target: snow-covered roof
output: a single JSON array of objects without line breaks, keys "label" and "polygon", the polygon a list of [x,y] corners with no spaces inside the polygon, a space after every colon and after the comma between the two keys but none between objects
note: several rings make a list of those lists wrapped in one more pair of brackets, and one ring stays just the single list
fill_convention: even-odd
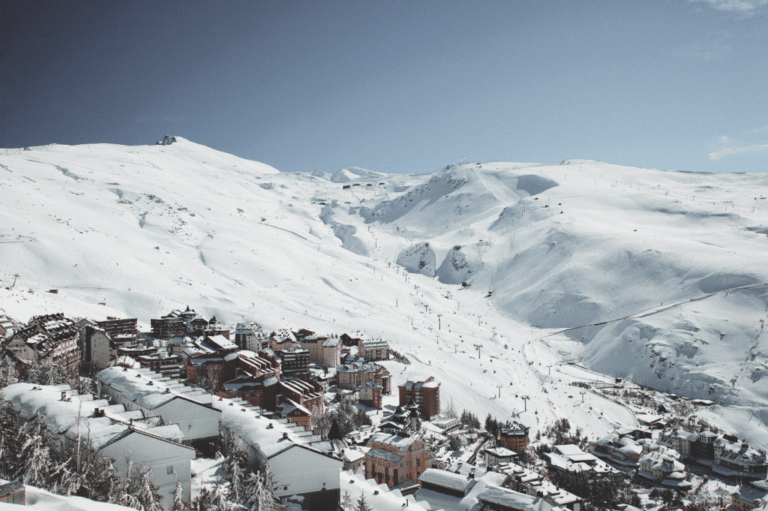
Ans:
[{"label": "snow-covered roof", "polygon": [[258,332],[262,331],[262,327],[254,321],[250,321],[248,322],[244,322],[236,324],[235,333],[242,335],[254,334]]},{"label": "snow-covered roof", "polygon": [[217,346],[220,350],[235,350],[239,347],[236,344],[228,339],[224,335],[218,334],[217,335],[206,337],[206,341],[209,341]]},{"label": "snow-covered roof", "polygon": [[487,452],[501,458],[512,457],[517,457],[518,453],[504,447],[497,447],[495,448],[487,448],[486,451]]},{"label": "snow-covered roof", "polygon": [[741,500],[748,502],[753,502],[757,500],[765,500],[768,495],[768,489],[762,489],[749,485],[743,485],[738,488],[738,490],[733,494],[738,496]]},{"label": "snow-covered roof", "polygon": [[539,497],[535,497],[497,486],[488,486],[478,495],[478,499],[484,502],[490,503],[522,511],[533,511],[546,510],[550,508],[549,504]]},{"label": "snow-covered roof", "polygon": [[[27,383],[18,383],[2,389],[0,395],[22,418],[29,419],[39,414],[42,418],[48,430],[57,434],[62,434],[71,439],[83,438],[89,440],[92,447],[98,449],[133,432],[142,432],[153,436],[178,441],[183,437],[177,424],[157,428],[151,427],[151,424],[137,425],[133,428],[124,423],[118,422],[108,417],[94,417],[96,408],[109,407],[107,400],[96,400],[91,396],[78,396],[66,385],[46,386]],[[66,400],[62,400],[62,393],[66,395]]]},{"label": "snow-covered roof", "polygon": [[351,463],[364,458],[365,454],[362,452],[355,449],[344,449],[344,460]]},{"label": "snow-covered roof", "polygon": [[386,485],[379,485],[373,479],[365,480],[363,476],[349,471],[342,471],[340,474],[340,493],[342,501],[347,493],[354,506],[363,494],[367,504],[373,509],[377,511],[402,511],[404,508],[412,511],[428,511],[432,508],[416,501],[412,496],[405,497],[397,490],[390,491]]},{"label": "snow-covered roof", "polygon": [[404,451],[417,439],[413,437],[402,437],[398,435],[391,434],[383,432],[379,432],[373,435],[372,435],[368,443],[370,446],[375,442],[379,442],[390,445],[397,446],[400,451]]},{"label": "snow-covered roof", "polygon": [[373,458],[382,459],[382,460],[391,462],[396,464],[400,462],[401,457],[396,454],[386,450],[377,448],[373,448],[365,455]]},{"label": "snow-covered roof", "polygon": [[365,389],[382,389],[381,385],[371,380],[369,380],[357,387],[358,390]]},{"label": "snow-covered roof", "polygon": [[156,408],[176,398],[183,398],[203,406],[210,402],[212,396],[198,388],[180,385],[179,380],[170,380],[151,370],[142,368],[137,369],[118,367],[111,367],[98,372],[96,377],[102,384],[107,385],[116,390],[125,398],[148,410]]},{"label": "snow-covered roof", "polygon": [[646,454],[640,458],[639,463],[644,466],[651,469],[660,470],[663,472],[670,473],[676,471],[684,471],[685,467],[682,463],[678,461],[673,457],[667,454],[663,454],[659,452],[651,452]]},{"label": "snow-covered roof", "polygon": [[[72,496],[63,496],[52,493],[37,487],[26,485],[24,510],[54,511],[131,511],[133,508],[105,502],[99,502],[84,497]],[[0,509],[16,509],[17,505],[2,503]],[[7,481],[0,478],[0,485]]]},{"label": "snow-covered roof", "polygon": [[454,473],[444,470],[433,468],[428,468],[418,478],[419,482],[429,484],[450,490],[460,491],[464,493],[475,483],[475,479],[471,477]]},{"label": "snow-covered roof", "polygon": [[316,437],[303,435],[304,428],[289,422],[285,419],[270,418],[262,416],[257,408],[242,400],[223,398],[215,398],[212,402],[213,407],[221,411],[220,423],[235,434],[261,454],[264,458],[268,458],[290,447],[295,444],[299,445],[311,443]]}]

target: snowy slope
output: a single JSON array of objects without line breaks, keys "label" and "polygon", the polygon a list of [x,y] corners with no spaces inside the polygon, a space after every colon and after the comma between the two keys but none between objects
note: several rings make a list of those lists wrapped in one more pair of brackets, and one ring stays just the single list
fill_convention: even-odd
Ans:
[{"label": "snowy slope", "polygon": [[150,319],[185,305],[229,323],[253,319],[269,329],[305,327],[323,333],[354,333],[385,338],[414,361],[409,367],[388,361],[397,385],[407,378],[434,376],[442,385],[443,402],[506,418],[516,414],[535,430],[561,416],[577,417],[590,435],[608,432],[611,421],[633,423],[631,411],[595,395],[577,403],[557,363],[562,356],[579,360],[598,371],[681,394],[719,400],[724,405],[709,413],[741,418],[730,426],[768,446],[767,416],[744,411],[768,404],[768,369],[761,346],[768,271],[764,266],[768,227],[768,175],[699,174],[631,168],[580,159],[559,164],[495,163],[454,165],[432,175],[391,175],[350,167],[334,173],[288,174],[178,138],[171,146],[59,145],[0,151],[0,311],[25,321],[34,313],[57,311],[100,319],[110,315],[136,316],[147,327]]}]

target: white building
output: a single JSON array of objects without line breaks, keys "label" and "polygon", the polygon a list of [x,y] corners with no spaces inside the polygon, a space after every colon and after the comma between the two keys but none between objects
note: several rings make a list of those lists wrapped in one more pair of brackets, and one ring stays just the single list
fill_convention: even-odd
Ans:
[{"label": "white building", "polygon": [[339,474],[342,468],[343,460],[327,453],[332,448],[329,443],[300,426],[284,420],[262,416],[259,409],[240,399],[215,398],[212,403],[221,413],[221,428],[234,435],[236,445],[247,454],[249,466],[262,467],[268,464],[276,487],[276,493],[282,499],[300,499],[305,510],[335,510],[339,500]]},{"label": "white building", "polygon": [[120,367],[111,367],[100,372],[96,375],[99,396],[109,398],[112,403],[122,404],[129,410],[141,410],[146,417],[160,417],[164,424],[177,424],[181,430],[184,442],[190,444],[219,438],[219,418],[221,413],[210,405],[213,396],[196,387],[187,386],[174,379],[168,378],[147,369],[136,369]]},{"label": "white building", "polygon": [[235,343],[242,349],[257,352],[261,351],[269,346],[269,338],[263,331],[261,326],[254,322],[245,322],[236,324],[235,335]]},{"label": "white building", "polygon": [[191,487],[191,460],[195,458],[195,450],[180,443],[182,435],[177,425],[156,426],[157,421],[144,418],[135,412],[125,412],[123,407],[109,405],[106,400],[95,400],[92,395],[76,395],[67,385],[45,386],[26,383],[17,383],[1,390],[0,397],[8,403],[19,421],[27,421],[39,415],[43,418],[47,429],[56,441],[52,447],[59,450],[76,446],[79,440],[104,457],[113,458],[115,467],[120,475],[125,475],[128,459],[136,466],[142,465],[152,470],[151,477],[165,503],[171,503],[177,480],[181,483],[184,498],[189,500]]}]

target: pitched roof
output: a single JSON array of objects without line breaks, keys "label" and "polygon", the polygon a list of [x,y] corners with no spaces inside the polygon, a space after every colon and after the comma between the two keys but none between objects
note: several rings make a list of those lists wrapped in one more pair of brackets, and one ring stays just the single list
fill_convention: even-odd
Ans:
[{"label": "pitched roof", "polygon": [[447,471],[434,468],[427,468],[418,478],[419,482],[430,484],[447,489],[460,491],[466,493],[469,488],[475,483],[475,479],[471,477]]}]

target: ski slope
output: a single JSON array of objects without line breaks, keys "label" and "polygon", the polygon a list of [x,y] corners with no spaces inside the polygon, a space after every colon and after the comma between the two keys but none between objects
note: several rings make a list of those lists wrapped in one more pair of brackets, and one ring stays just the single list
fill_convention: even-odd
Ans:
[{"label": "ski slope", "polygon": [[383,337],[413,361],[409,366],[387,361],[396,383],[433,376],[441,383],[443,403],[504,419],[515,417],[535,431],[565,416],[593,437],[609,432],[613,421],[631,425],[635,419],[629,409],[595,394],[580,395],[569,383],[580,376],[562,360],[577,361],[595,371],[681,395],[717,400],[721,405],[706,411],[725,427],[761,445],[768,445],[768,382],[762,325],[768,311],[765,261],[768,227],[768,177],[764,174],[702,174],[623,167],[584,159],[551,164],[493,162],[452,165],[431,174],[388,174],[352,167],[334,172],[286,173],[178,138],[171,146],[59,145],[0,150],[0,311],[25,322],[32,314],[59,312],[98,319],[113,316],[135,316],[146,329],[150,319],[187,305],[227,323],[253,319],[269,330],[307,328],[318,332]]}]

